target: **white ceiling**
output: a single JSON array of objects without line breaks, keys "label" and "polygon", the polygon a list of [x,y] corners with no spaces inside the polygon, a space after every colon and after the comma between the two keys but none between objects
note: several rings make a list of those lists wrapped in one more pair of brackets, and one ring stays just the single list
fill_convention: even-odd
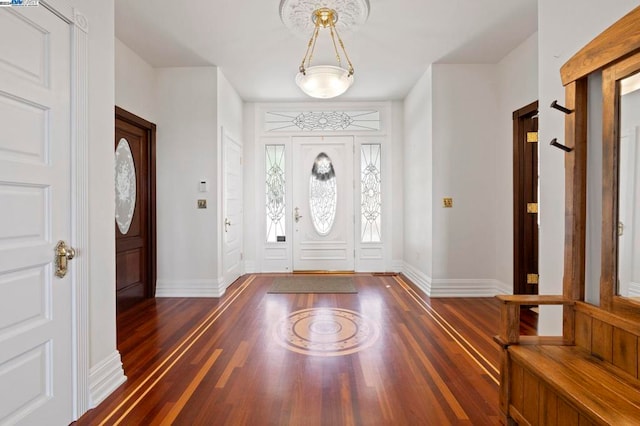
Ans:
[{"label": "white ceiling", "polygon": [[[279,18],[279,0],[115,0],[115,36],[154,67],[200,66],[217,65],[245,101],[308,101],[295,84],[294,79],[308,41],[293,35]],[[495,63],[537,30],[537,0],[370,0],[371,9],[368,21],[355,33],[341,35],[355,70],[355,83],[340,100],[383,100],[404,98],[418,79],[431,63]],[[317,46],[314,64],[320,64],[324,50]]]}]

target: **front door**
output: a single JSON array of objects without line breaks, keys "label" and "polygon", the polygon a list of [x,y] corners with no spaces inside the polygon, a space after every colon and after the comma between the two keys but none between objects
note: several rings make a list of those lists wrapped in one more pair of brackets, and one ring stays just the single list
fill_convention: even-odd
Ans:
[{"label": "front door", "polygon": [[330,137],[293,137],[293,215],[294,239],[293,265],[294,271],[354,271],[353,157],[354,137],[344,136]]},{"label": "front door", "polygon": [[69,424],[73,417],[72,290],[73,261],[67,265],[71,270],[64,276],[57,277],[53,250],[59,240],[69,243],[71,236],[71,86],[71,34],[69,25],[42,5],[38,7],[0,8],[0,141],[0,424],[60,425]]},{"label": "front door", "polygon": [[155,172],[154,167],[155,125],[116,106],[115,123],[115,188],[116,202],[115,223],[116,245],[116,289],[117,311],[121,312],[145,299],[153,297],[155,293]]}]

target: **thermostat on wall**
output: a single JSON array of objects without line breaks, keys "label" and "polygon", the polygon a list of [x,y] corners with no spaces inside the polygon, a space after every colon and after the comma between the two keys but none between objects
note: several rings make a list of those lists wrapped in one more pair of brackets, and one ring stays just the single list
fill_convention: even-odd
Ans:
[{"label": "thermostat on wall", "polygon": [[199,192],[208,192],[208,182],[205,178],[204,180],[199,181]]}]

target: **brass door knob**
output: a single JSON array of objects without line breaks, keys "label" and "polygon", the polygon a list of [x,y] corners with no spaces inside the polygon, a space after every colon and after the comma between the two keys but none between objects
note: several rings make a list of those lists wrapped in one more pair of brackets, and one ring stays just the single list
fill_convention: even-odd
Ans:
[{"label": "brass door knob", "polygon": [[68,261],[73,259],[76,254],[75,250],[71,247],[66,245],[64,241],[60,240],[55,247],[55,254],[54,261],[56,268],[55,275],[60,278],[63,278],[66,274],[68,270]]}]

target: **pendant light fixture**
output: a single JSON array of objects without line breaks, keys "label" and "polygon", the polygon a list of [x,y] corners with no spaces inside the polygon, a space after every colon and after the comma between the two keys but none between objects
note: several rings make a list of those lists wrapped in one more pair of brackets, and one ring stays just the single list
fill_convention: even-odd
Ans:
[{"label": "pendant light fixture", "polygon": [[[307,49],[299,67],[299,72],[296,77],[296,83],[308,96],[325,99],[335,97],[344,93],[353,83],[354,68],[346,52],[344,44],[335,27],[338,16],[335,10],[327,8],[321,8],[314,11],[312,17],[315,27],[312,35],[308,43]],[[338,66],[326,65],[310,65],[321,28],[329,30]],[[348,68],[343,68],[340,50],[343,52]]]},{"label": "pendant light fixture", "polygon": [[[327,99],[336,97],[346,92],[353,83],[354,79],[354,69],[338,31],[338,25],[342,29],[353,30],[356,26],[365,22],[368,16],[369,10],[368,0],[326,0],[322,1],[306,0],[282,0],[280,6],[280,14],[284,23],[298,33],[311,29],[311,36],[309,40],[295,79],[296,83],[304,93],[314,98]],[[336,60],[336,65],[316,65],[312,63],[318,38],[321,32],[328,33]],[[343,15],[339,15],[338,8],[346,11]]]}]

